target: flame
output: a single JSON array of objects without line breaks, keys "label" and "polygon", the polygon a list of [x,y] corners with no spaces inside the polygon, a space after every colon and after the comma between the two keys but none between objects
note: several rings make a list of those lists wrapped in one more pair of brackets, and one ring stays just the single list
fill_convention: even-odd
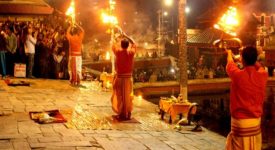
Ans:
[{"label": "flame", "polygon": [[72,0],[69,7],[66,12],[67,17],[68,16],[71,16],[74,22],[75,18],[75,4],[74,0]]},{"label": "flame", "polygon": [[107,81],[106,84],[106,88],[108,88],[108,90],[111,86],[111,85],[110,81]]},{"label": "flame", "polygon": [[110,60],[111,59],[110,52],[108,50],[106,53],[106,60]]},{"label": "flame", "polygon": [[221,18],[218,23],[213,26],[217,29],[218,29],[222,30],[227,33],[233,36],[236,36],[237,35],[236,31],[239,26],[239,22],[238,17],[239,17],[237,13],[237,8],[230,6],[227,11]]},{"label": "flame", "polygon": [[106,14],[108,13],[102,12],[101,16],[103,23],[108,23],[113,25],[117,25],[118,23],[117,17],[110,15]]},{"label": "flame", "polygon": [[109,0],[110,9],[113,10],[115,9],[116,2],[113,0]]},{"label": "flame", "polygon": [[104,10],[101,14],[101,16],[103,23],[107,23],[112,25],[116,25],[118,24],[118,20],[117,17],[112,15],[114,10],[115,10],[115,6],[116,4],[115,0],[109,0],[109,6],[108,13],[104,12]]}]

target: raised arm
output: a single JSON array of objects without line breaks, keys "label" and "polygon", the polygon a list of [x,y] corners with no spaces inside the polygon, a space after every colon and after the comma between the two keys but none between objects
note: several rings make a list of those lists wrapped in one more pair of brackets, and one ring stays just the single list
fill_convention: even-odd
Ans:
[{"label": "raised arm", "polygon": [[71,36],[70,33],[72,26],[70,25],[67,30],[66,35],[67,39],[68,38]]},{"label": "raised arm", "polygon": [[81,32],[83,32],[84,34],[84,29],[78,24],[75,25],[80,28]]},{"label": "raised arm", "polygon": [[231,79],[233,79],[237,76],[235,75],[239,70],[240,72],[240,70],[235,63],[233,57],[232,51],[230,50],[226,50],[227,54],[227,60],[226,71],[228,75]]},{"label": "raised arm", "polygon": [[233,55],[231,50],[226,50],[227,54],[227,64],[231,62],[234,62]]},{"label": "raised arm", "polygon": [[83,28],[78,24],[75,24],[80,30],[81,31],[80,34],[81,37],[84,37],[84,33],[85,33]]}]

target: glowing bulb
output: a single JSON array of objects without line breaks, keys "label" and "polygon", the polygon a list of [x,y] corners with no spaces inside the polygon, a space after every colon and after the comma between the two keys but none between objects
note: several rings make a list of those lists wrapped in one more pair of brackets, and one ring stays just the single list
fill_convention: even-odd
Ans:
[{"label": "glowing bulb", "polygon": [[173,73],[175,73],[175,69],[173,68],[171,68],[170,72]]},{"label": "glowing bulb", "polygon": [[148,46],[148,42],[145,42],[144,45],[146,48]]},{"label": "glowing bulb", "polygon": [[167,6],[171,6],[173,4],[173,0],[164,0],[164,4]]},{"label": "glowing bulb", "polygon": [[191,11],[189,7],[187,6],[185,9],[185,11],[187,14],[191,12],[189,11]]}]

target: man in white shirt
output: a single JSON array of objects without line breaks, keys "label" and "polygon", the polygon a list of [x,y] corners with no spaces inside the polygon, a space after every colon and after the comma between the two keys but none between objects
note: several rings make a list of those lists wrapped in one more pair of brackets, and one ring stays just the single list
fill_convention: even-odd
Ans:
[{"label": "man in white shirt", "polygon": [[34,63],[35,46],[35,45],[37,41],[37,32],[34,33],[34,36],[32,36],[32,27],[29,27],[28,30],[28,34],[26,38],[25,44],[24,45],[25,49],[25,53],[27,57],[28,62],[27,73],[28,78],[34,78],[34,76],[32,75]]}]

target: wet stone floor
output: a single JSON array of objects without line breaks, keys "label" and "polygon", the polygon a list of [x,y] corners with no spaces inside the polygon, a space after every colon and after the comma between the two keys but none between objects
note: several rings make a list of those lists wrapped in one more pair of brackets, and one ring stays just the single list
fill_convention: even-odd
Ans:
[{"label": "wet stone floor", "polygon": [[[181,150],[219,150],[224,149],[225,141],[225,137],[212,132],[204,128],[202,132],[190,132],[194,126],[184,126],[179,130],[175,129],[175,124],[169,124],[167,116],[164,120],[160,120],[158,106],[144,100],[137,98],[134,99],[134,110],[132,114],[133,118],[131,121],[121,123],[116,121],[112,117],[113,113],[110,102],[111,92],[101,89],[97,82],[83,82],[81,87],[76,87],[70,86],[68,81],[60,80],[32,79],[34,80],[20,79],[12,79],[12,81],[29,81],[32,86],[9,86],[2,80],[0,80],[0,149],[13,150],[25,150],[33,149],[42,150],[46,149],[55,150],[86,150],[91,149],[122,150],[126,149],[147,150],[158,150],[162,149],[167,150],[177,149]],[[30,119],[29,112],[40,111],[57,110],[67,119],[67,123],[61,123],[39,124]]]}]

